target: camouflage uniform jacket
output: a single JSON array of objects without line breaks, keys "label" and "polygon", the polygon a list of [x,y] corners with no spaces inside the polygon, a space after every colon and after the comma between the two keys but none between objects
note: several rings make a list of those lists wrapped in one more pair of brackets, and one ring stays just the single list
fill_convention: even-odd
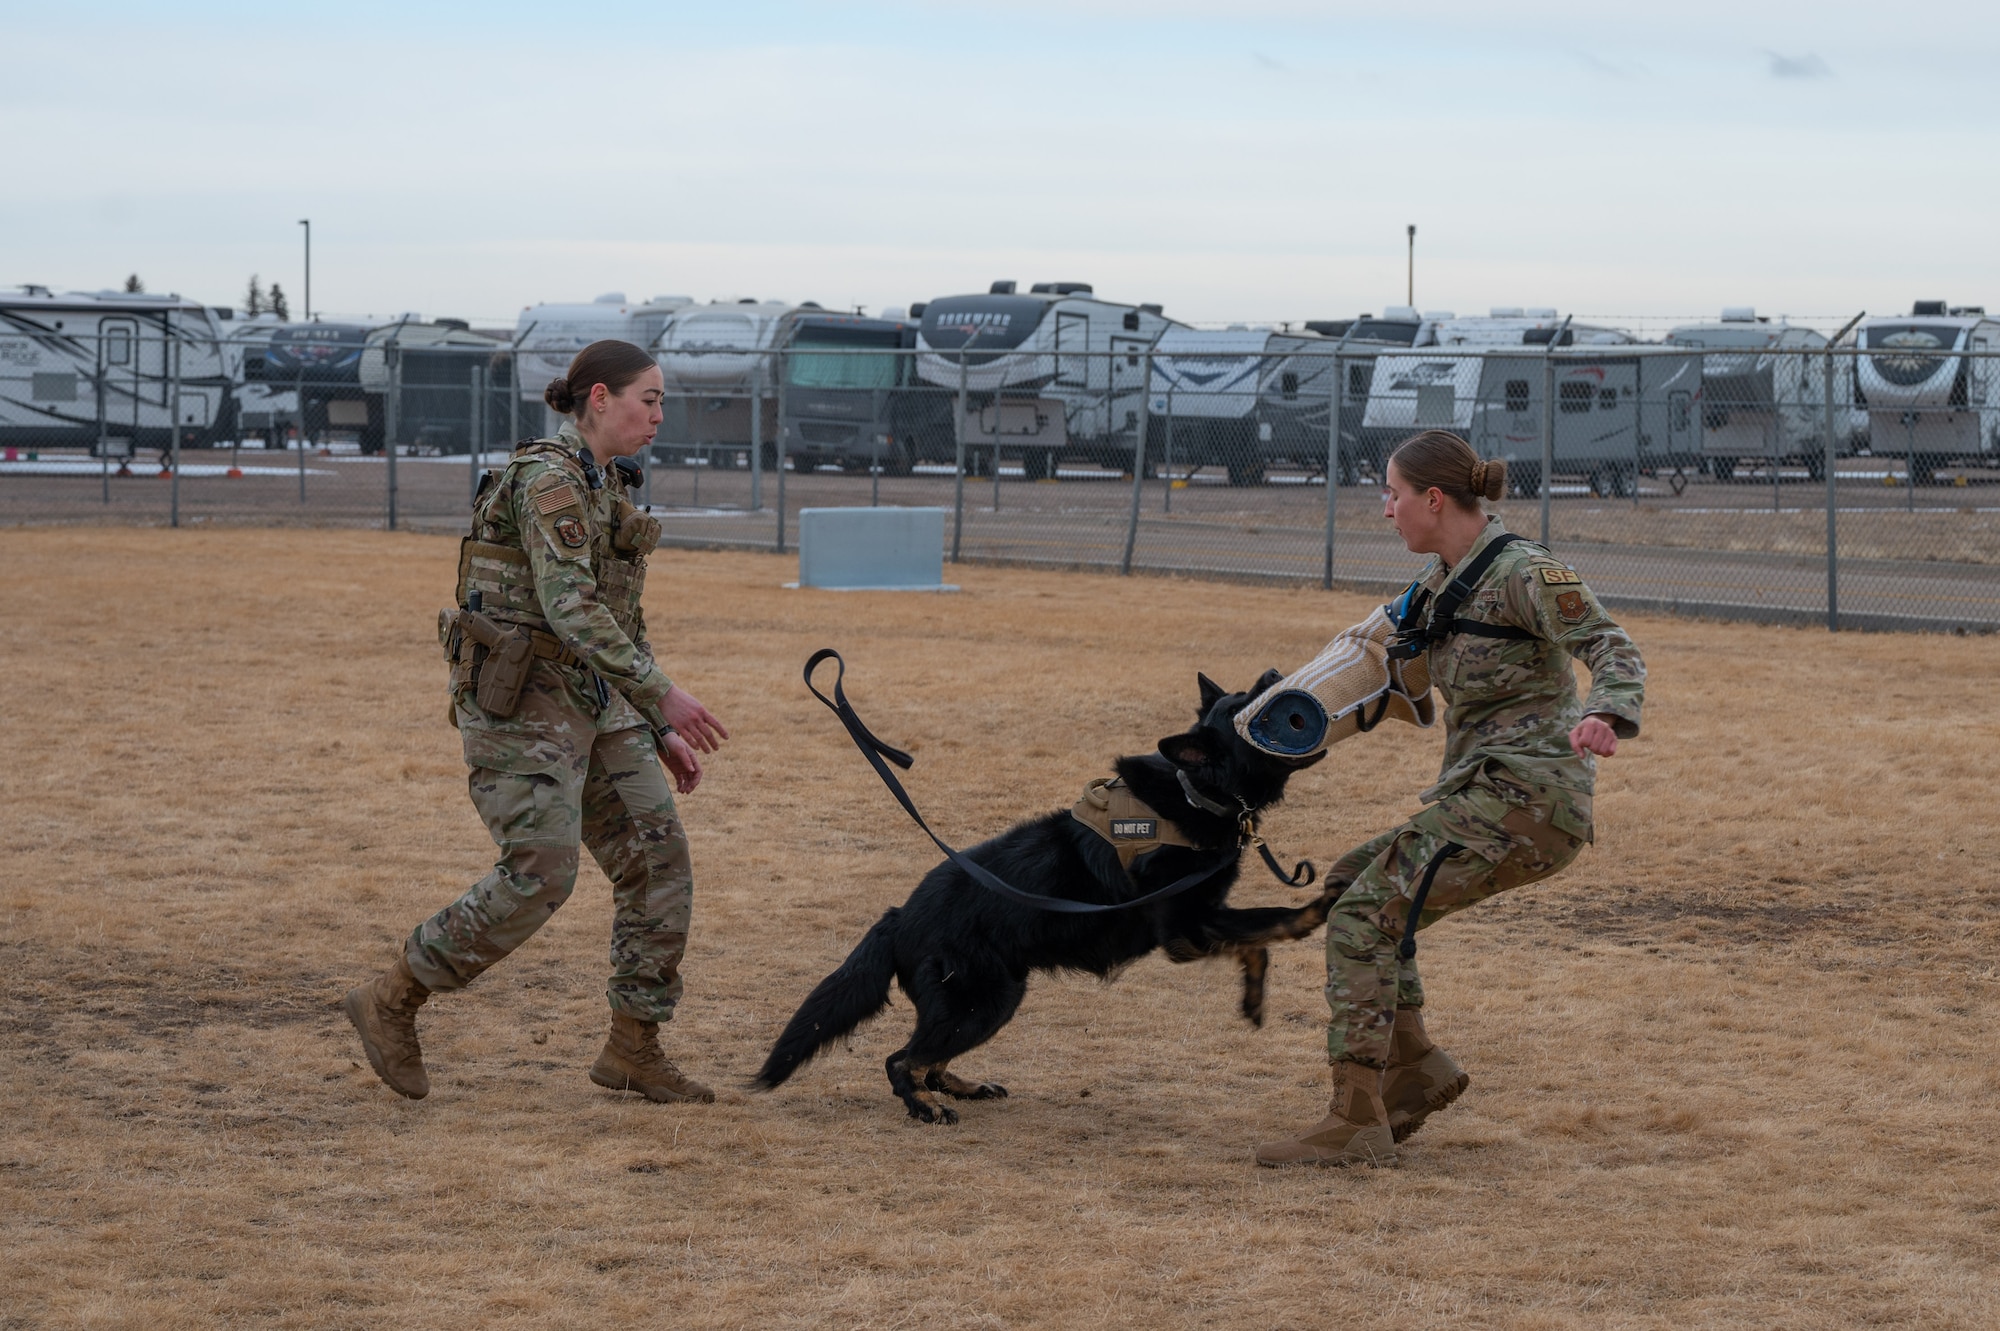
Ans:
[{"label": "camouflage uniform jacket", "polygon": [[[1596,758],[1574,752],[1567,736],[1586,714],[1605,714],[1621,739],[1638,734],[1646,668],[1634,642],[1605,612],[1574,572],[1539,545],[1519,540],[1503,548],[1459,610],[1459,618],[1529,630],[1533,640],[1493,638],[1458,632],[1428,650],[1430,676],[1446,700],[1446,746],[1439,781],[1420,797],[1435,802],[1467,785],[1491,759],[1533,787],[1552,787],[1580,798],[1578,812],[1587,824]],[[1450,569],[1435,556],[1417,584],[1436,596],[1448,582]],[[1465,555],[1468,561],[1506,530],[1495,516]],[[1592,674],[1589,697],[1579,704],[1571,658],[1582,661]]]},{"label": "camouflage uniform jacket", "polygon": [[[485,614],[546,629],[656,727],[663,721],[658,704],[673,685],[654,660],[639,602],[646,557],[658,535],[658,524],[631,504],[615,468],[605,467],[595,489],[580,457],[585,443],[571,423],[565,423],[554,440],[536,440],[520,446],[477,502],[461,580],[461,604],[468,588],[481,589]],[[481,551],[484,546],[526,553],[527,569],[509,563],[499,550]]]}]

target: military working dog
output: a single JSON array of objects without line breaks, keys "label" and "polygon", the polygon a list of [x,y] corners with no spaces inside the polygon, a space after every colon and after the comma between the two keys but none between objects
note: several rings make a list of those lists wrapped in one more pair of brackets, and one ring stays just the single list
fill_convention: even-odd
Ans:
[{"label": "military working dog", "polygon": [[885,1060],[890,1085],[912,1116],[926,1123],[958,1121],[930,1092],[964,1100],[1005,1097],[1002,1085],[965,1079],[947,1069],[952,1060],[988,1040],[1014,1016],[1033,971],[1072,970],[1106,977],[1160,947],[1176,962],[1232,953],[1244,967],[1243,1015],[1261,1026],[1268,943],[1303,938],[1323,923],[1343,884],[1328,883],[1317,899],[1302,907],[1229,908],[1224,904],[1240,870],[1243,819],[1277,804],[1292,773],[1325,755],[1294,763],[1262,753],[1238,737],[1232,719],[1247,702],[1281,677],[1273,669],[1246,693],[1227,693],[1203,675],[1195,728],[1159,741],[1156,753],[1116,759],[1126,812],[1134,796],[1158,820],[1142,817],[1104,824],[1111,832],[1192,843],[1157,845],[1124,865],[1115,842],[1068,810],[1037,817],[967,851],[967,858],[1023,891],[1085,903],[1129,902],[1221,861],[1215,873],[1179,894],[1128,909],[1088,914],[1055,913],[990,892],[948,859],[929,872],[903,905],[886,911],[842,964],[811,992],[780,1035],[751,1085],[765,1091],[784,1083],[802,1064],[886,1007],[892,977],[917,1008],[916,1027],[908,1042]]}]

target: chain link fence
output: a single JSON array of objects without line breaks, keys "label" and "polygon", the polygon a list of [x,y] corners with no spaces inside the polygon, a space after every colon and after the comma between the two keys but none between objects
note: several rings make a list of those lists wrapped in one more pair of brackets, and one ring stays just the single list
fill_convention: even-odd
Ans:
[{"label": "chain link fence", "polygon": [[[2000,326],[1976,317],[1910,318],[1839,331],[1732,341],[1729,327],[1675,329],[1664,343],[1577,340],[1561,329],[1538,345],[1409,347],[1320,334],[1236,330],[1075,352],[846,344],[663,351],[664,421],[644,461],[645,495],[672,546],[791,550],[800,508],[876,504],[946,508],[947,559],[1397,589],[1421,567],[1381,518],[1380,478],[1389,449],[1417,429],[1450,429],[1510,467],[1501,518],[1577,566],[1609,605],[1857,628],[2000,629]],[[220,336],[165,317],[82,329],[0,329],[0,522],[314,523],[461,530],[480,477],[516,440],[552,430],[528,356],[507,334],[483,334],[454,322],[357,329],[311,324]]]}]

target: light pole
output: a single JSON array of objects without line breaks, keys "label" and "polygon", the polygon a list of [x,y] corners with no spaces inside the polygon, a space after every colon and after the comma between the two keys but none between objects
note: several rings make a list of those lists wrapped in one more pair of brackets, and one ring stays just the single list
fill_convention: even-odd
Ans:
[{"label": "light pole", "polygon": [[299,223],[304,229],[304,279],[303,302],[303,321],[311,322],[311,295],[310,276],[311,272],[310,219],[300,219]]},{"label": "light pole", "polygon": [[1408,252],[1407,271],[1406,304],[1414,308],[1414,241],[1417,230],[1416,224],[1409,224],[1407,228]]}]

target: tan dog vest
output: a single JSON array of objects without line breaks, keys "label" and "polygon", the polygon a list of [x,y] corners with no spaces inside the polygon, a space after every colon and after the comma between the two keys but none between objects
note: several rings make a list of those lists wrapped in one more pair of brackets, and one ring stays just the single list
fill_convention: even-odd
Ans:
[{"label": "tan dog vest", "polygon": [[1072,810],[1072,816],[1111,844],[1128,873],[1138,857],[1163,846],[1194,847],[1194,843],[1185,836],[1175,824],[1164,818],[1142,801],[1118,778],[1099,778],[1090,783]]}]

